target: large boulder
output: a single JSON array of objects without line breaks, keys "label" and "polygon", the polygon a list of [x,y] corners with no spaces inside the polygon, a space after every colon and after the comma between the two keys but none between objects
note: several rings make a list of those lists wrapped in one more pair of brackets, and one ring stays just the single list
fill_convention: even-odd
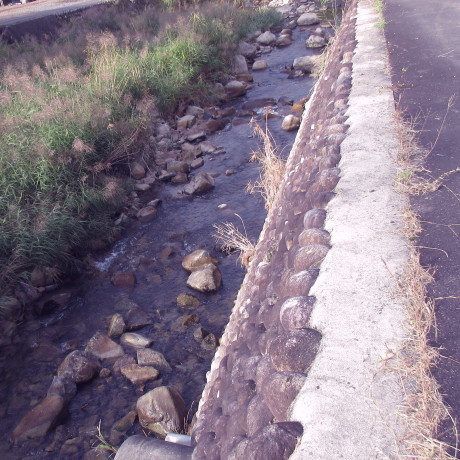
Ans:
[{"label": "large boulder", "polygon": [[297,20],[297,25],[302,26],[317,24],[320,22],[320,19],[316,13],[306,12],[301,15]]},{"label": "large boulder", "polygon": [[246,58],[242,55],[236,55],[234,58],[232,71],[236,74],[247,74],[248,72],[248,66],[246,60]]},{"label": "large boulder", "polygon": [[154,432],[163,437],[170,432],[181,432],[184,427],[184,423],[187,414],[184,401],[179,393],[172,387],[161,386],[152,390],[139,398],[136,405],[139,421],[142,427]]},{"label": "large boulder", "polygon": [[191,195],[195,195],[204,193],[210,190],[215,187],[215,181],[213,177],[209,174],[204,172],[200,172],[195,176],[193,178],[184,188],[184,193]]},{"label": "large boulder", "polygon": [[202,249],[198,249],[189,254],[185,256],[182,262],[182,266],[186,271],[192,272],[196,270],[202,266],[210,263],[217,264],[217,260],[213,258],[207,250]]},{"label": "large boulder", "polygon": [[65,399],[57,394],[48,396],[23,417],[12,433],[12,439],[16,442],[20,442],[31,439],[44,437],[49,431],[61,422],[62,422],[67,414]]},{"label": "large boulder", "polygon": [[101,367],[97,358],[90,354],[76,349],[66,356],[60,365],[57,371],[57,375],[60,377],[69,377],[74,383],[82,383],[91,380],[99,371]]},{"label": "large boulder", "polygon": [[301,119],[298,117],[292,114],[286,116],[283,120],[281,128],[284,130],[289,131],[295,130],[295,129],[299,128],[299,127],[301,123]]},{"label": "large boulder", "polygon": [[232,99],[243,95],[246,94],[247,88],[247,86],[242,82],[236,80],[232,80],[225,85],[225,91],[228,98]]},{"label": "large boulder", "polygon": [[222,276],[218,268],[214,264],[211,263],[204,265],[192,272],[187,281],[187,286],[193,289],[197,290],[201,292],[210,292],[218,290],[220,288],[222,280]]},{"label": "large boulder", "polygon": [[273,45],[276,41],[276,36],[272,33],[269,31],[267,31],[258,36],[256,40],[260,45],[267,46]]},{"label": "large boulder", "polygon": [[293,67],[296,70],[300,70],[303,72],[308,73],[312,72],[313,69],[316,63],[316,58],[313,56],[304,56],[302,57],[294,58]]},{"label": "large boulder", "polygon": [[246,58],[250,58],[250,59],[255,57],[257,52],[257,47],[254,45],[247,42],[240,42],[238,46],[237,51],[240,55],[242,55]]}]

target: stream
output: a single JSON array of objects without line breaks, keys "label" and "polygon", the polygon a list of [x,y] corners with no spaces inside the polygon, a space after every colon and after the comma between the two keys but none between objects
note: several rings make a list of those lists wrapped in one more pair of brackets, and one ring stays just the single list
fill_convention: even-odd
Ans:
[{"label": "stream", "polygon": [[[216,177],[216,188],[200,196],[188,196],[181,193],[183,186],[166,184],[156,188],[153,197],[161,199],[162,203],[154,220],[143,224],[137,223],[107,252],[93,255],[92,268],[84,278],[59,290],[71,294],[70,300],[51,314],[38,317],[31,314],[20,326],[13,344],[3,348],[0,357],[1,384],[0,419],[2,459],[79,459],[99,442],[96,438],[99,422],[104,436],[109,439],[111,426],[135,407],[136,401],[142,394],[160,385],[174,386],[184,399],[191,421],[201,394],[215,349],[213,345],[196,339],[194,333],[199,326],[219,339],[223,332],[245,273],[235,253],[227,255],[219,251],[213,235],[215,223],[232,222],[255,243],[266,216],[262,197],[246,193],[245,186],[259,177],[259,165],[249,161],[251,152],[258,148],[259,142],[249,122],[252,117],[241,109],[245,102],[266,98],[299,100],[309,95],[314,83],[309,77],[291,78],[283,69],[291,66],[294,58],[319,53],[305,47],[305,39],[316,25],[302,30],[295,28],[293,35],[294,43],[286,48],[276,49],[257,58],[267,60],[270,69],[253,73],[254,85],[243,98],[227,103],[224,107],[236,107],[238,120],[206,139],[226,151],[217,155],[204,155],[204,165],[195,172],[210,172]],[[65,422],[43,438],[12,447],[9,441],[10,434],[24,415],[44,397],[60,363],[69,352],[84,348],[89,339],[98,331],[106,333],[111,316],[132,301],[151,317],[151,324],[135,331],[153,340],[151,348],[162,353],[172,368],[158,379],[137,387],[112,369],[113,362],[106,360],[101,363],[107,370],[89,382],[81,385],[69,405],[69,415]],[[182,257],[199,248],[207,249],[218,261],[223,280],[221,289],[214,293],[205,294],[189,289],[186,285],[188,274],[181,266]],[[268,119],[268,127],[282,155],[287,157],[297,132],[281,130],[282,117],[291,112],[291,107],[278,105],[271,109],[281,116]],[[111,284],[111,274],[125,271],[135,271],[137,282],[133,288],[124,289]],[[200,305],[192,310],[179,307],[176,300],[181,293],[191,294],[200,300]],[[199,322],[186,327],[177,324],[178,317],[189,314],[197,315]],[[137,421],[127,430],[127,435],[144,432]],[[265,128],[265,108],[254,119]],[[135,356],[135,349],[125,346],[125,353]]]}]

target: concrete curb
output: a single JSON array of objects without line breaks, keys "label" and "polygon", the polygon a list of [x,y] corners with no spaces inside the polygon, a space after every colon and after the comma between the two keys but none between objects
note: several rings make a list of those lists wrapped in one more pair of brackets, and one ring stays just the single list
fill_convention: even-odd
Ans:
[{"label": "concrete curb", "polygon": [[322,264],[320,274],[312,290],[317,299],[309,326],[323,333],[321,347],[305,383],[292,407],[291,419],[301,422],[305,432],[291,459],[374,459],[393,458],[398,449],[398,441],[403,437],[404,427],[399,411],[404,399],[403,391],[397,374],[384,365],[407,335],[404,305],[396,298],[397,280],[408,260],[407,244],[401,234],[404,198],[394,192],[392,185],[397,171],[392,157],[398,149],[393,118],[394,110],[390,79],[386,72],[388,65],[383,30],[376,26],[380,19],[369,0],[359,0],[357,17],[357,47],[353,62],[353,81],[348,110],[349,135],[342,145],[341,178],[336,189],[337,197],[328,204],[325,228],[331,233],[332,247]]}]

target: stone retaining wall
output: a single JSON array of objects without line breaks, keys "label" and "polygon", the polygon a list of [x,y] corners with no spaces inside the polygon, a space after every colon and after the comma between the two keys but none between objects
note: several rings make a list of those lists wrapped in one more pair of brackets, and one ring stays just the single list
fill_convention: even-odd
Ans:
[{"label": "stone retaining wall", "polygon": [[302,433],[302,425],[290,420],[290,407],[304,383],[309,369],[321,345],[321,333],[307,326],[315,301],[309,292],[319,272],[321,262],[329,249],[330,236],[323,228],[326,215],[325,207],[334,194],[334,189],[340,178],[340,145],[345,138],[347,129],[345,112],[352,81],[352,58],[355,45],[355,17],[357,0],[350,2],[334,44],[325,70],[308,105],[294,146],[288,159],[287,172],[275,205],[269,213],[255,253],[209,373],[193,430],[193,439],[196,444],[193,459],[285,459],[292,454]]}]

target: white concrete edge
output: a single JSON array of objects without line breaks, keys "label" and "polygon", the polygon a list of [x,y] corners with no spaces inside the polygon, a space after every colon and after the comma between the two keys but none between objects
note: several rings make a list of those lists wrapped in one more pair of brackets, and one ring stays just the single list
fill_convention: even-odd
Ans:
[{"label": "white concrete edge", "polygon": [[396,296],[397,280],[408,261],[408,248],[402,233],[402,212],[406,202],[402,196],[395,193],[392,186],[397,170],[391,154],[397,151],[398,145],[394,124],[394,105],[390,79],[384,70],[388,68],[385,42],[382,29],[375,27],[380,20],[370,0],[359,0],[357,17],[357,46],[353,61],[353,84],[349,101],[349,135],[342,145],[341,178],[336,189],[337,195],[327,206],[326,228],[331,234],[332,247],[321,266],[320,274],[311,292],[317,299],[309,326],[323,333],[320,350],[310,370],[305,384],[291,407],[291,419],[303,423],[304,433],[291,459],[330,460],[334,459],[361,460],[396,458],[399,442],[404,433],[404,425],[400,410],[404,402],[404,393],[398,375],[384,364],[407,335],[405,304]]}]

